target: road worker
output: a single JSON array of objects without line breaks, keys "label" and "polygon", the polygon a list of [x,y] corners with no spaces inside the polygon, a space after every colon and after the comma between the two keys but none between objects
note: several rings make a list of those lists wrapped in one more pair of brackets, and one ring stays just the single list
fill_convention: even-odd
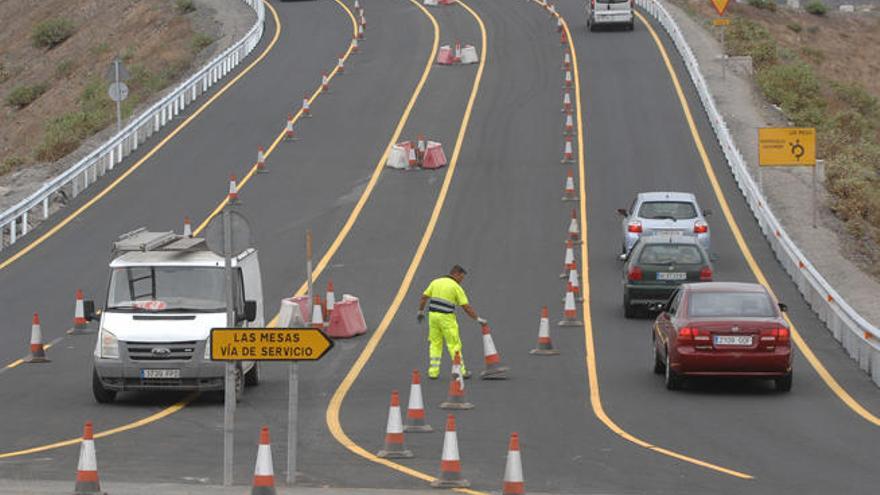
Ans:
[{"label": "road worker", "polygon": [[[486,324],[486,320],[480,317],[470,305],[464,290],[460,285],[467,272],[460,265],[454,265],[448,275],[438,278],[432,281],[421,296],[417,318],[418,323],[423,322],[427,304],[429,328],[429,354],[430,362],[428,372],[429,378],[434,379],[439,377],[444,339],[451,358],[457,353],[461,353],[462,348],[457,320],[455,314],[455,307],[460,306],[467,315],[482,325]],[[464,378],[469,378],[470,374],[465,365],[463,355],[461,355],[461,370]]]}]

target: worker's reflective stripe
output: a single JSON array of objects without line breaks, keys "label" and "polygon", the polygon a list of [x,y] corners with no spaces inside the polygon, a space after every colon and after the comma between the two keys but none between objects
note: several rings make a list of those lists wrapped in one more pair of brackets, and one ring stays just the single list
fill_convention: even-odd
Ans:
[{"label": "worker's reflective stripe", "polygon": [[429,311],[448,314],[449,313],[453,313],[455,309],[455,304],[440,298],[432,297],[429,302],[428,307]]}]

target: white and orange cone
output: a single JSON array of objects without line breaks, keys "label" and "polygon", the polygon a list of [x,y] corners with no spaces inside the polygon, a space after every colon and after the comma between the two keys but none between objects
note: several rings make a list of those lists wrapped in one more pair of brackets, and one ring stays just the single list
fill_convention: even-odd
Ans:
[{"label": "white and orange cone", "polygon": [[566,90],[563,97],[563,107],[561,111],[568,114],[572,112],[572,102],[570,92]]},{"label": "white and orange cone", "polygon": [[258,147],[257,157],[256,168],[257,173],[262,173],[266,172],[265,165],[265,152],[263,147]]},{"label": "white and orange cone", "polygon": [[363,11],[361,11],[359,17],[359,21],[361,26],[366,30],[367,28],[367,23],[365,17],[365,15]]},{"label": "white and orange cone", "polygon": [[[293,120],[293,116],[290,114],[288,114],[285,130],[284,139],[289,141],[293,141],[297,139],[295,134]],[[304,107],[303,114],[305,115],[306,110],[304,109],[307,107]]]},{"label": "white and orange cone", "polygon": [[238,197],[237,179],[234,174],[230,174],[228,192],[228,201],[231,203],[237,203],[239,198]]},{"label": "white and orange cone", "polygon": [[438,488],[461,488],[470,486],[469,480],[462,478],[461,472],[461,464],[459,455],[455,421],[454,415],[449,414],[447,418],[447,422],[441,458],[440,471],[438,477],[431,482],[431,486]]},{"label": "white and orange cone", "polygon": [[578,224],[576,209],[572,208],[571,217],[568,230],[568,238],[576,245],[581,244],[581,240],[579,228],[579,222]]},{"label": "white and orange cone", "polygon": [[392,390],[391,399],[386,427],[384,448],[377,453],[377,456],[381,458],[409,458],[413,457],[412,451],[408,450],[405,445],[405,438],[400,409],[398,390]]},{"label": "white and orange cone", "polygon": [[545,305],[542,309],[541,316],[539,323],[539,327],[537,347],[531,350],[529,354],[536,355],[558,355],[560,351],[554,349],[550,335],[549,316],[548,308]]},{"label": "white and orange cone", "polygon": [[186,237],[192,237],[193,233],[192,232],[192,225],[189,217],[185,215],[183,223],[183,236]]},{"label": "white and orange cone", "polygon": [[[572,291],[574,294],[576,302],[583,302],[583,298],[581,294],[578,274],[577,270],[573,268],[569,270],[568,274],[568,278],[567,282],[572,286]],[[564,303],[564,297],[563,300]]]},{"label": "white and orange cone", "polygon": [[564,126],[564,135],[571,136],[574,132],[574,126],[573,117],[571,113],[567,113],[566,116]]},{"label": "white and orange cone", "polygon": [[76,495],[104,494],[100,487],[93,433],[93,426],[91,421],[87,421],[84,426],[84,430],[80,449],[74,493]]},{"label": "white and orange cone", "polygon": [[486,368],[480,374],[481,379],[499,380],[508,378],[507,374],[509,367],[502,365],[501,360],[493,341],[490,328],[487,324],[482,324],[482,334],[485,364]]},{"label": "white and orange cone", "polygon": [[564,84],[564,88],[569,89],[572,87],[572,75],[571,70],[566,70],[565,75]]},{"label": "white and orange cone", "polygon": [[404,432],[432,432],[433,428],[426,422],[423,397],[420,380],[420,374],[418,370],[413,370],[412,375],[412,380],[406,417],[404,427]]},{"label": "white and orange cone", "polygon": [[571,67],[571,58],[570,54],[567,50],[564,55],[563,66],[562,65],[563,70],[569,70]]},{"label": "white and orange cone", "polygon": [[566,33],[564,29],[560,32],[560,42],[561,46],[565,47],[567,45],[568,41]]},{"label": "white and orange cone", "polygon": [[458,40],[455,41],[454,50],[454,63],[460,63],[461,61],[461,42]]},{"label": "white and orange cone", "polygon": [[33,314],[30,344],[30,354],[25,361],[29,363],[45,363],[50,361],[46,356],[43,342],[39,316],[36,312]]},{"label": "white and orange cone", "polygon": [[410,168],[415,168],[419,163],[418,155],[415,147],[410,147],[408,151],[408,163]]},{"label": "white and orange cone", "polygon": [[524,481],[518,433],[515,432],[511,434],[510,439],[505,470],[503,481],[502,495],[522,495],[525,493],[524,486]]},{"label": "white and orange cone", "polygon": [[311,117],[309,97],[308,93],[306,93],[303,98],[302,105],[302,115],[305,117]]},{"label": "white and orange cone", "polygon": [[274,472],[269,432],[268,426],[262,426],[260,433],[260,439],[253,477],[251,495],[276,495],[274,476]]},{"label": "white and orange cone", "polygon": [[364,27],[359,25],[358,28],[357,38],[363,40],[364,38]]},{"label": "white and orange cone", "polygon": [[423,134],[419,134],[417,138],[416,143],[417,157],[420,161],[424,159],[425,154],[426,150],[426,141]]},{"label": "white and orange cone", "polygon": [[359,49],[358,38],[354,36],[351,43],[351,52],[354,53],[358,53]]},{"label": "white and orange cone", "polygon": [[453,362],[451,380],[449,386],[447,400],[439,405],[441,409],[464,410],[475,408],[474,404],[467,401],[465,394],[464,378],[461,369],[461,357],[460,353],[456,352]]},{"label": "white and orange cone", "polygon": [[564,303],[563,319],[558,322],[558,326],[579,326],[584,325],[582,321],[578,320],[577,309],[572,284],[568,282]]},{"label": "white and orange cone", "polygon": [[574,177],[574,173],[572,168],[568,168],[564,186],[564,190],[562,198],[561,197],[562,201],[578,201],[578,196],[575,190]]},{"label": "white and orange cone", "polygon": [[321,87],[323,92],[329,92],[329,79],[326,72],[322,72],[322,80]]},{"label": "white and orange cone", "polygon": [[312,316],[310,324],[311,327],[319,329],[323,329],[325,326],[325,322],[323,316],[323,312],[320,295],[315,295],[313,300],[312,311]]},{"label": "white and orange cone", "polygon": [[73,326],[70,333],[73,334],[80,334],[85,333],[88,328],[88,321],[85,316],[84,299],[84,295],[82,289],[77,289],[75,295],[75,308],[73,322]]},{"label": "white and orange cone", "polygon": [[337,65],[337,74],[340,75],[344,74],[344,57],[343,55],[339,55]]},{"label": "white and orange cone", "polygon": [[353,7],[355,10],[359,10],[361,7],[359,3],[359,0],[355,0],[353,6]]},{"label": "white and orange cone", "polygon": [[562,20],[561,17],[557,17],[557,32],[562,32],[563,30]]},{"label": "white and orange cone", "polygon": [[566,136],[565,141],[563,154],[563,158],[560,163],[574,163],[573,151],[572,136]]},{"label": "white and orange cone", "polygon": [[325,300],[325,308],[328,315],[334,308],[336,300],[335,299],[335,291],[332,279],[328,279]]},{"label": "white and orange cone", "polygon": [[573,247],[574,243],[570,238],[566,242],[566,246],[564,258],[564,264],[562,273],[559,276],[562,280],[568,276],[568,272],[572,269],[576,269],[576,262]]}]

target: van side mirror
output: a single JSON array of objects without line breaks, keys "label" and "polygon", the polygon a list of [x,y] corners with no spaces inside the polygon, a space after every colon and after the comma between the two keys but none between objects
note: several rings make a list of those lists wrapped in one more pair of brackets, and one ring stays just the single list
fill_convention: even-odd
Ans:
[{"label": "van side mirror", "polygon": [[84,300],[83,303],[84,314],[84,318],[88,321],[92,321],[96,319],[96,315],[95,304],[93,300]]},{"label": "van side mirror", "polygon": [[256,317],[257,309],[257,305],[256,301],[250,300],[246,300],[244,303],[244,317],[247,322],[251,322],[255,321]]},{"label": "van side mirror", "polygon": [[620,215],[625,217],[629,215],[629,211],[624,208],[618,208],[617,211]]},{"label": "van side mirror", "polygon": [[706,217],[711,216],[713,213],[714,212],[710,209],[704,209],[703,212],[703,216]]},{"label": "van side mirror", "polygon": [[786,304],[782,303],[778,303],[778,308],[779,306],[780,311],[784,312],[784,313],[788,311],[788,308]]}]

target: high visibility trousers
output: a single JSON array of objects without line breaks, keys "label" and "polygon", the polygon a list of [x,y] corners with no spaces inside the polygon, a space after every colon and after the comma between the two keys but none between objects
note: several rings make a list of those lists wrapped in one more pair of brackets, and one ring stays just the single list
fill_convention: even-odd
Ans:
[{"label": "high visibility trousers", "polygon": [[[453,360],[456,352],[461,353],[462,348],[456,316],[453,312],[448,314],[433,312],[428,312],[429,330],[429,355],[430,361],[428,373],[430,377],[435,378],[439,376],[443,347],[444,339],[451,358]],[[464,359],[462,354],[462,365],[461,372],[465,373]]]}]

